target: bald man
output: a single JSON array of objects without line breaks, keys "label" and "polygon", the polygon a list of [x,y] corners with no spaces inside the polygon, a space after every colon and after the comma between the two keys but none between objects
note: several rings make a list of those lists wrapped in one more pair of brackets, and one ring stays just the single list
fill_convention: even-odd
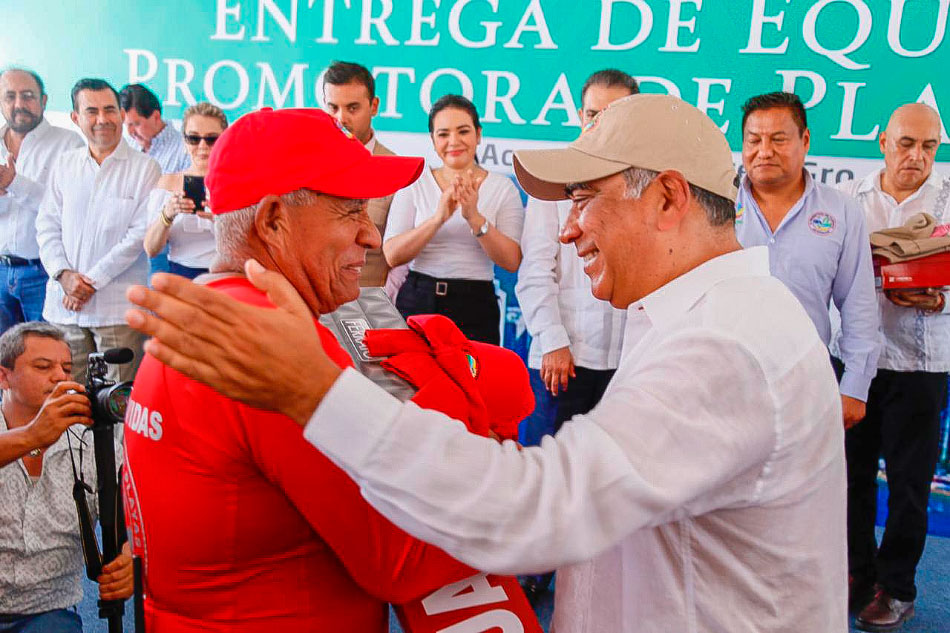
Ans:
[{"label": "bald man", "polygon": [[[876,631],[895,631],[913,615],[916,595],[915,574],[926,541],[928,497],[938,455],[940,413],[946,399],[947,373],[950,368],[950,318],[947,292],[939,289],[878,292],[884,347],[879,359],[877,375],[871,383],[865,419],[846,433],[848,476],[848,533],[851,607],[860,611],[857,621],[859,628]],[[939,224],[950,224],[950,181],[932,170],[941,137],[941,122],[937,113],[925,104],[910,104],[897,108],[879,139],[886,166],[861,180],[846,183],[843,189],[857,198],[864,208],[869,232],[902,225],[911,216],[924,211],[935,216]],[[874,535],[877,495],[876,478],[880,456],[885,458],[889,486],[888,517],[884,535],[879,548]]]}]

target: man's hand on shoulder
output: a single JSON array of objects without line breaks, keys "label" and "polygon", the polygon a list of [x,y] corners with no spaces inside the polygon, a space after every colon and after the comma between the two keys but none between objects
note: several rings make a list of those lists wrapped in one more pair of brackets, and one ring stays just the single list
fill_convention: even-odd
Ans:
[{"label": "man's hand on shoulder", "polygon": [[27,426],[32,442],[38,448],[46,448],[53,444],[67,428],[75,424],[92,425],[90,402],[85,394],[85,388],[77,382],[65,381],[56,385],[44,403],[38,414]]},{"label": "man's hand on shoulder", "polygon": [[125,600],[133,594],[134,586],[133,561],[129,544],[127,541],[122,547],[122,551],[114,560],[103,566],[101,575],[96,580],[99,585],[100,600]]},{"label": "man's hand on shoulder", "polygon": [[559,390],[566,391],[569,379],[576,376],[575,367],[569,345],[547,353],[543,355],[541,365],[540,374],[545,386],[554,396],[558,396]]},{"label": "man's hand on shoulder", "polygon": [[152,277],[153,289],[133,285],[127,292],[128,299],[145,310],[128,310],[125,321],[133,328],[153,338],[146,343],[145,351],[170,367],[213,388],[225,396],[255,407],[282,413],[304,426],[341,371],[323,350],[310,310],[291,284],[279,273],[265,270],[257,261],[249,260],[245,270],[251,283],[265,293],[276,309],[253,306],[175,275],[157,274]]},{"label": "man's hand on shoulder", "polygon": [[843,418],[844,426],[846,430],[851,428],[863,420],[866,414],[866,403],[860,400],[841,394]]}]

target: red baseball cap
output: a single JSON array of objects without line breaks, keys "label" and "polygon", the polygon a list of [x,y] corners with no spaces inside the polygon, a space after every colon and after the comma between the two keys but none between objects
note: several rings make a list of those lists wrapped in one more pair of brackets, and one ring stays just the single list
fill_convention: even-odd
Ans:
[{"label": "red baseball cap", "polygon": [[318,109],[263,109],[243,116],[225,130],[214,145],[210,157],[208,174],[205,180],[209,193],[209,205],[216,215],[255,205],[267,194],[281,195],[304,188],[339,197],[360,199],[384,197],[414,182],[422,172],[424,161],[421,157],[374,156],[347,130],[332,117]]}]

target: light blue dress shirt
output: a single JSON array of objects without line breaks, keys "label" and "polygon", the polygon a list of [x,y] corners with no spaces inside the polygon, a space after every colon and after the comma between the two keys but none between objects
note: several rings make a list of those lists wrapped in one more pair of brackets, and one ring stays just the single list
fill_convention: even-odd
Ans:
[{"label": "light blue dress shirt", "polygon": [[840,350],[845,369],[840,385],[841,394],[865,401],[871,381],[876,373],[881,344],[877,299],[875,292],[869,239],[863,210],[854,198],[831,187],[818,183],[805,171],[805,192],[773,232],[753,197],[747,175],[743,177],[737,201],[736,232],[739,241],[744,248],[763,245],[768,246],[771,273],[785,284],[799,300],[812,320],[822,340],[828,345],[832,334],[829,307],[831,300],[841,313],[842,327]]},{"label": "light blue dress shirt", "polygon": [[[184,144],[182,133],[172,124],[166,121],[165,126],[152,140],[147,154],[157,162],[161,168],[163,174],[179,173],[188,169],[191,165],[191,159]],[[127,134],[126,139],[133,148],[141,151],[141,146]]]}]

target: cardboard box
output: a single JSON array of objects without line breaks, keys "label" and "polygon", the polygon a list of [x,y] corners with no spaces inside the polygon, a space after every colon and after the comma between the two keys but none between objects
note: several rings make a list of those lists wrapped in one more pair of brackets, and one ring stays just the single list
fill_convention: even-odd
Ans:
[{"label": "cardboard box", "polygon": [[889,263],[885,258],[878,256],[873,257],[875,280],[876,287],[881,290],[900,289],[912,289],[950,287],[950,252],[944,252],[898,263]]}]

